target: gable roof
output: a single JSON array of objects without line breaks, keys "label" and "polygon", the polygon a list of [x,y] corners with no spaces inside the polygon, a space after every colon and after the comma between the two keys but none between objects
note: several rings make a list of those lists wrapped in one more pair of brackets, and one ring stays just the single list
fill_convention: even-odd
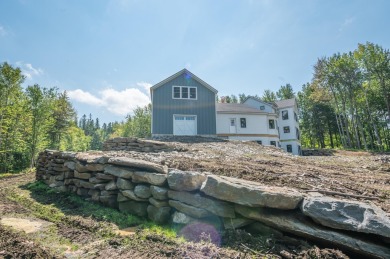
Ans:
[{"label": "gable roof", "polygon": [[296,99],[294,98],[290,98],[292,99],[287,99],[283,100],[275,101],[275,104],[280,108],[295,106],[296,102]]},{"label": "gable roof", "polygon": [[190,77],[198,82],[216,94],[218,93],[218,91],[210,85],[195,75],[185,68],[167,78],[151,87],[150,90],[151,92],[159,87],[172,80],[182,75],[183,74],[189,75]]},{"label": "gable roof", "polygon": [[216,111],[220,113],[236,113],[255,114],[265,114],[266,112],[261,111],[258,109],[253,108],[244,104],[232,103],[217,103],[216,106]]},{"label": "gable roof", "polygon": [[267,102],[260,99],[256,97],[252,96],[248,96],[242,103],[245,103],[248,99],[252,99],[257,101],[271,106],[275,108],[277,108],[276,104],[274,103],[276,102]]}]

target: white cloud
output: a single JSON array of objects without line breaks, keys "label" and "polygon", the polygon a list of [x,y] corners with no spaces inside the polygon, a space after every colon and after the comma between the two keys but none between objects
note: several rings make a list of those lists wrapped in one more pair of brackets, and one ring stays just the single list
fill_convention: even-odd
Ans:
[{"label": "white cloud", "polygon": [[340,24],[339,30],[340,32],[344,30],[348,27],[355,21],[355,17],[348,17],[348,19],[347,17],[341,25]]},{"label": "white cloud", "polygon": [[138,89],[132,88],[128,88],[122,91],[118,91],[111,88],[107,88],[107,89],[100,91],[97,96],[85,91],[80,89],[68,91],[69,96],[72,100],[83,103],[96,106],[103,107],[113,114],[120,115],[124,116],[130,113],[138,106],[142,107],[150,103],[149,97]]},{"label": "white cloud", "polygon": [[6,36],[7,34],[7,32],[4,27],[0,25],[0,36]]},{"label": "white cloud", "polygon": [[31,80],[33,77],[34,76],[39,76],[44,74],[44,70],[40,68],[35,68],[29,63],[25,63],[21,61],[17,61],[16,63],[17,67],[18,65],[22,71],[22,74],[26,76],[26,78]]},{"label": "white cloud", "polygon": [[141,81],[143,82],[137,82],[136,85],[143,88],[149,95],[150,89],[151,86],[152,88],[152,84],[150,83],[145,82]]}]

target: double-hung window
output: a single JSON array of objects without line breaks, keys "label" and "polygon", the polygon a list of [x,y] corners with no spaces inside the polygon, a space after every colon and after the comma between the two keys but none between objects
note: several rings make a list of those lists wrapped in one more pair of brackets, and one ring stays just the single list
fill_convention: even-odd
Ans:
[{"label": "double-hung window", "polygon": [[173,88],[172,95],[173,99],[187,99],[196,100],[197,98],[197,89],[196,87],[180,86],[173,86]]}]

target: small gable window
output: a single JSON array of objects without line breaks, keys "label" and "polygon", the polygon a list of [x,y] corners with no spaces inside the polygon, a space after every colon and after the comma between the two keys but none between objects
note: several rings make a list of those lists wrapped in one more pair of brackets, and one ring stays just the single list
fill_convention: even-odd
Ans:
[{"label": "small gable window", "polygon": [[173,91],[172,95],[173,99],[191,99],[196,100],[197,98],[197,89],[196,87],[178,86],[173,86]]},{"label": "small gable window", "polygon": [[265,110],[265,106],[263,104],[261,107],[260,105],[260,110]]},{"label": "small gable window", "polygon": [[285,126],[284,128],[283,126],[284,133],[290,133],[290,127],[289,126]]}]

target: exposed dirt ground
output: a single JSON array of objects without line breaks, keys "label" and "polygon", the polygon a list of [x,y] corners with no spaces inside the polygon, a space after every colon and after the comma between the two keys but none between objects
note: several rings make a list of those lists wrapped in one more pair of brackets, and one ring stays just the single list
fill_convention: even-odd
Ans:
[{"label": "exposed dirt ground", "polygon": [[[83,209],[74,204],[63,194],[55,193],[35,192],[26,188],[26,184],[34,182],[34,175],[28,174],[14,177],[0,178],[0,218],[19,218],[31,220],[45,220],[53,224],[34,233],[28,233],[0,224],[0,258],[178,258],[348,258],[342,252],[329,248],[319,248],[311,244],[288,237],[280,239],[273,237],[257,237],[242,230],[231,232],[221,233],[223,242],[222,247],[206,242],[196,243],[179,241],[154,233],[145,234],[140,231],[126,237],[103,233],[109,232],[114,233],[119,227],[109,221],[96,220],[93,215],[85,215],[81,213]],[[260,182],[268,185],[289,186],[304,190],[316,189],[372,197],[374,203],[380,206],[386,211],[390,212],[390,155],[374,155],[363,152],[336,151],[332,157],[298,157],[287,154],[276,148],[262,146],[255,143],[225,142],[208,142],[206,143],[171,143],[187,152],[149,153],[118,152],[109,155],[121,156],[123,155],[137,157],[164,164],[172,168],[210,172]],[[47,210],[60,211],[65,215],[61,221],[57,221],[49,215],[40,212],[42,206],[50,208]],[[26,198],[23,202],[11,200],[12,193]]]},{"label": "exposed dirt ground", "polygon": [[[155,153],[130,153],[134,156],[156,162],[165,164],[172,168],[187,170],[201,171],[259,182],[267,185],[291,187],[306,191],[315,190],[328,191],[327,195],[338,196],[332,193],[342,193],[346,195],[357,195],[347,198],[370,201],[381,207],[386,212],[390,213],[390,154],[372,154],[368,152],[346,151],[334,151],[333,156],[320,156],[302,157],[289,154],[278,148],[259,145],[254,142],[247,142],[231,141],[226,142],[184,143],[170,143],[177,147],[188,151],[185,152]],[[125,153],[119,154],[114,155],[130,155]]]}]

